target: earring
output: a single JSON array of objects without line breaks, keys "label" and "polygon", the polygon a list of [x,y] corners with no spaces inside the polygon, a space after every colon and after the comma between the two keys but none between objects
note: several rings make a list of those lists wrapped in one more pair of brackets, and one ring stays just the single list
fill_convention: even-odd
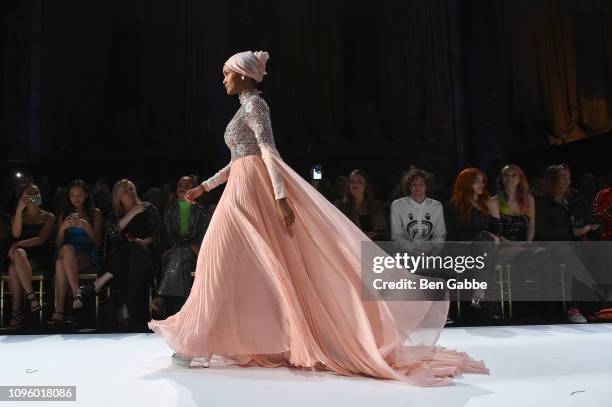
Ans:
[{"label": "earring", "polygon": [[241,75],[241,79],[244,80],[245,80],[245,75]]}]

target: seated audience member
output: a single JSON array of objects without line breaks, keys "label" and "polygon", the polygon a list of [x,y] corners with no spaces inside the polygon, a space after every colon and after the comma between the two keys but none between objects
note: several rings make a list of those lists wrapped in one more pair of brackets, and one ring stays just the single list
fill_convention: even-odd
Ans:
[{"label": "seated audience member", "polygon": [[[499,211],[496,204],[486,189],[486,175],[480,170],[476,168],[466,168],[456,178],[453,190],[453,194],[447,209],[447,240],[461,242],[481,242],[491,241],[497,244],[500,242],[500,224]],[[484,290],[480,289],[473,292],[471,304],[473,308],[480,308],[485,295]],[[484,269],[479,277],[480,281],[490,282],[492,270]]]},{"label": "seated audience member", "polygon": [[[600,190],[595,196],[592,203],[593,213],[594,218],[597,220],[601,230],[599,237],[601,241],[608,241],[612,240],[612,187],[608,186]],[[608,321],[612,319],[612,310],[610,307],[610,301],[608,300],[602,304],[604,308],[594,313],[593,318],[595,320],[604,320]],[[610,287],[608,283],[607,287],[603,287],[604,290],[608,291],[606,297],[611,299],[610,292]],[[606,264],[603,273],[609,273],[609,269]]]},{"label": "seated audience member", "polygon": [[467,168],[458,175],[455,181],[452,197],[447,210],[447,241],[494,241],[499,242],[500,236],[500,220],[498,208],[486,189],[486,176],[482,171],[476,168]]},{"label": "seated audience member", "polygon": [[[597,229],[598,225],[593,224],[575,225],[574,220],[574,207],[568,198],[571,182],[571,172],[569,166],[562,164],[549,166],[546,170],[544,177],[544,197],[536,201],[536,232],[535,239],[542,241],[552,241],[569,242],[580,238]],[[567,311],[567,317],[571,323],[588,323],[580,308],[590,307],[587,303],[572,302]],[[559,251],[558,256],[564,256],[563,251]],[[572,249],[568,247],[569,252]]]},{"label": "seated audience member", "polygon": [[83,294],[88,296],[100,291],[110,280],[116,277],[119,290],[119,326],[123,328],[128,327],[133,321],[138,324],[146,322],[148,315],[148,305],[147,296],[152,274],[153,267],[152,248],[158,241],[160,232],[160,218],[158,210],[151,203],[141,201],[138,195],[134,183],[124,178],[116,183],[112,191],[113,213],[106,223],[108,242],[110,244],[103,275],[90,284],[80,287]]},{"label": "seated audience member", "polygon": [[569,167],[565,164],[549,166],[545,173],[544,182],[544,197],[536,202],[536,211],[538,215],[536,218],[536,240],[547,241],[572,241],[599,227],[595,224],[588,224],[579,227],[575,227],[573,219],[573,208],[568,197],[571,181],[571,173]]},{"label": "seated audience member", "polygon": [[381,204],[375,198],[373,188],[369,178],[366,173],[360,170],[353,170],[349,177],[349,186],[343,199],[336,201],[335,205],[349,218],[372,240],[387,240],[388,236],[388,228],[385,214]]},{"label": "seated audience member", "polygon": [[602,226],[600,238],[607,241],[612,240],[612,187],[608,186],[599,191],[596,195],[592,203],[593,213],[599,220]]},{"label": "seated audience member", "polygon": [[199,182],[195,176],[184,176],[179,179],[176,190],[177,199],[165,208],[163,217],[162,240],[165,249],[162,255],[162,268],[161,279],[158,289],[158,297],[153,301],[152,308],[159,313],[165,304],[166,316],[174,315],[182,307],[190,291],[192,279],[191,273],[195,271],[196,261],[204,235],[213,212],[206,207],[198,204],[193,205],[184,200],[185,192],[198,186]]},{"label": "seated audience member", "polygon": [[446,237],[446,231],[443,208],[440,202],[427,196],[431,188],[431,175],[425,171],[413,167],[403,179],[405,189],[409,192],[408,196],[395,200],[391,205],[391,239],[408,251],[429,249],[428,244],[418,245],[422,242],[443,242]]},{"label": "seated audience member", "polygon": [[[534,276],[540,280],[545,290],[550,290],[549,277],[544,270],[550,269],[551,259],[549,251],[539,245],[523,245],[515,242],[532,242],[536,233],[535,223],[536,215],[535,200],[530,191],[526,176],[522,169],[514,164],[509,164],[502,169],[497,180],[497,194],[493,199],[499,210],[501,222],[500,232],[503,241],[508,243],[503,245],[498,252],[498,263],[511,266],[512,284],[520,292],[524,292],[527,282],[532,281]],[[532,302],[517,302],[514,307],[514,314],[529,318],[533,318],[542,312],[546,313],[549,309],[549,303],[541,301],[543,292],[532,290]]]},{"label": "seated audience member", "polygon": [[94,206],[87,184],[81,180],[75,180],[69,184],[67,189],[68,193],[58,218],[58,230],[56,238],[56,244],[58,248],[57,258],[55,262],[57,295],[55,302],[55,311],[49,320],[48,324],[61,324],[64,320],[65,304],[68,288],[72,291],[73,298],[72,309],[82,308],[82,296],[80,291],[78,275],[80,271],[92,268],[98,264],[98,249],[103,239],[104,229],[103,217],[101,211]]},{"label": "seated audience member", "polygon": [[9,263],[9,283],[12,296],[12,311],[9,326],[17,329],[23,325],[25,315],[21,308],[24,293],[29,306],[29,312],[39,312],[41,308],[40,300],[37,294],[33,292],[32,283],[32,275],[33,269],[40,269],[49,270],[52,259],[52,248],[49,241],[55,219],[54,215],[41,209],[42,199],[40,192],[37,186],[33,184],[26,184],[18,190],[16,208],[12,219],[11,228],[14,241],[8,251]]},{"label": "seated audience member", "polygon": [[526,177],[521,168],[513,164],[505,166],[501,171],[497,184],[498,194],[493,197],[493,201],[497,204],[500,215],[501,223],[501,228],[500,233],[503,238],[510,241],[532,241],[535,235],[535,201],[533,197],[530,193]]}]

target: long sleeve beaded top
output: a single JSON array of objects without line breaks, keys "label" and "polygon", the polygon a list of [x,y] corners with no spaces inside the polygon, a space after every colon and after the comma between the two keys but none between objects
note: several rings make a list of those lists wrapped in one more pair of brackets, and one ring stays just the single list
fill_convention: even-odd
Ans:
[{"label": "long sleeve beaded top", "polygon": [[276,167],[274,157],[281,158],[275,145],[271,123],[269,108],[266,102],[259,94],[258,90],[248,90],[240,93],[239,98],[241,106],[227,126],[224,137],[225,142],[231,152],[231,162],[210,178],[202,183],[205,189],[209,191],[228,180],[232,164],[237,159],[251,155],[260,155],[265,164],[272,183],[275,199],[280,199],[287,196],[282,176]]}]

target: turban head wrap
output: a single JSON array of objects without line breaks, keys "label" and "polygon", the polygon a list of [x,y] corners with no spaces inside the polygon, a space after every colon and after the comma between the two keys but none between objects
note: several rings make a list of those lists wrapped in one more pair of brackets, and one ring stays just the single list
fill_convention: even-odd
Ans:
[{"label": "turban head wrap", "polygon": [[253,52],[249,51],[238,53],[228,59],[225,64],[228,68],[242,75],[248,76],[257,82],[261,82],[266,74],[266,64],[269,58],[269,53],[262,51]]}]

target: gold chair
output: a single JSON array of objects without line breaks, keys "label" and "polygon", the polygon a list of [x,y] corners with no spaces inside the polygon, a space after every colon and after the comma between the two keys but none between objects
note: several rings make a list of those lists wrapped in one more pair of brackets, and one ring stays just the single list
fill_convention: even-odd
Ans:
[{"label": "gold chair", "polygon": [[[45,278],[46,270],[33,270],[32,281],[33,287],[36,281],[38,284],[38,289],[33,290],[38,294],[41,308],[38,312],[39,322],[42,322],[43,310],[46,303],[45,290]],[[2,326],[4,322],[4,312],[4,308],[5,298],[9,293],[12,294],[8,288],[5,288],[5,283],[9,286],[9,278],[8,270],[1,270],[0,287],[0,326]]]},{"label": "gold chair", "polygon": [[[80,270],[78,276],[79,285],[80,287],[82,282],[90,282],[96,280],[101,270],[101,266],[93,266],[84,270]],[[105,230],[100,246],[98,250],[98,263],[102,264],[106,256],[107,236]],[[95,315],[97,321],[99,317],[99,310],[100,302],[99,297],[97,294],[95,297]],[[72,293],[69,289],[68,296],[68,300],[72,299]],[[110,288],[106,288],[107,296],[110,295]],[[57,299],[57,285],[54,291]]]},{"label": "gold chair", "polygon": [[[510,264],[500,265],[499,264],[495,266],[496,274],[498,278],[497,284],[499,284],[502,315],[503,319],[513,319],[512,296],[512,267]],[[566,264],[561,263],[559,266],[559,280],[562,299],[562,304],[564,311],[567,307],[566,276]],[[540,289],[542,283],[540,278],[536,276],[532,276],[522,282],[525,284],[530,285]]]}]

